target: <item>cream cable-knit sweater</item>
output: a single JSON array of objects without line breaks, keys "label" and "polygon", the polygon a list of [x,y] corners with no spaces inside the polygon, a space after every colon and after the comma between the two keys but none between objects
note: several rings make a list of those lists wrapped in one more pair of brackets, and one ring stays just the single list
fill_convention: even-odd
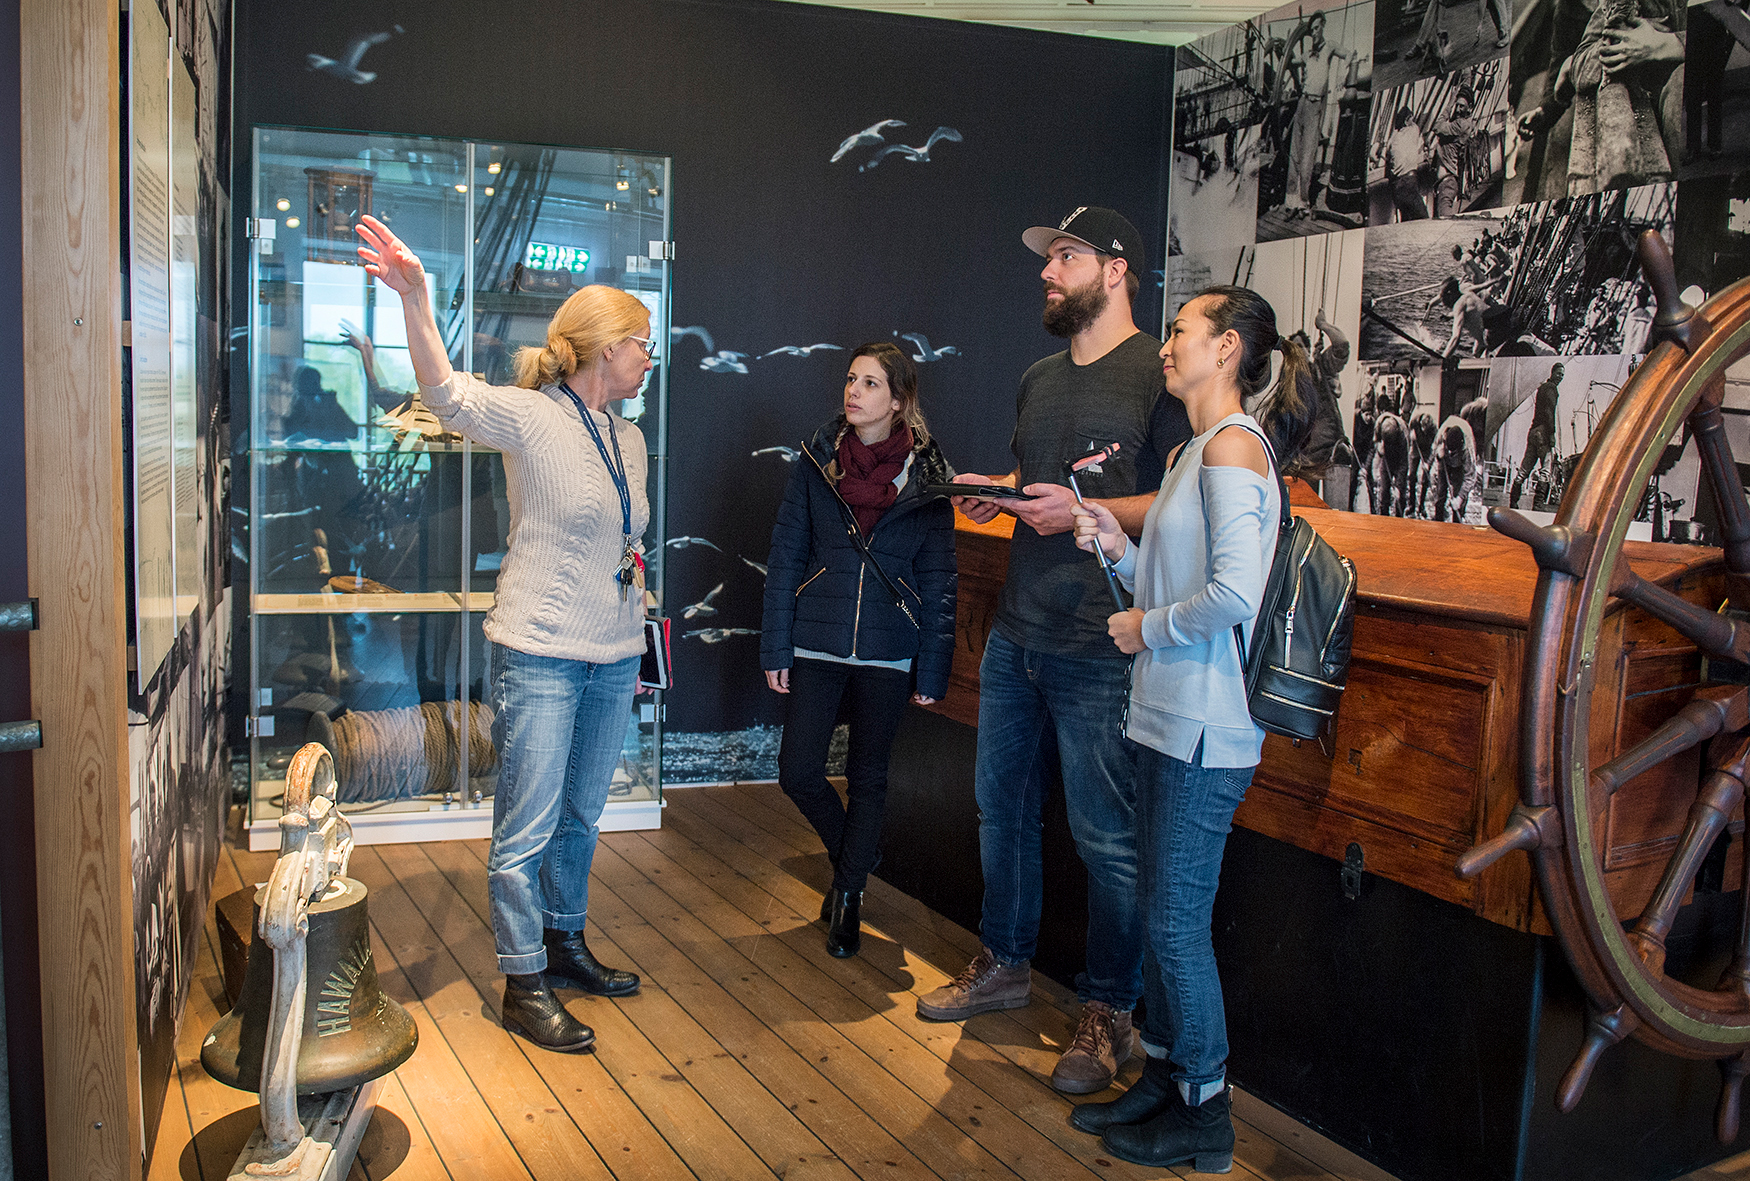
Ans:
[{"label": "cream cable-knit sweater", "polygon": [[[537,390],[490,385],[470,375],[455,371],[445,385],[420,387],[421,399],[448,427],[503,454],[510,514],[507,552],[498,577],[495,603],[483,623],[488,640],[530,654],[606,664],[643,653],[643,605],[635,588],[623,598],[615,574],[622,552],[622,507],[613,482],[571,399],[556,385]],[[646,488],[647,457],[643,437],[637,426],[603,412],[591,412],[610,455],[609,422],[617,434],[631,489],[633,537],[641,537],[650,519]]]}]

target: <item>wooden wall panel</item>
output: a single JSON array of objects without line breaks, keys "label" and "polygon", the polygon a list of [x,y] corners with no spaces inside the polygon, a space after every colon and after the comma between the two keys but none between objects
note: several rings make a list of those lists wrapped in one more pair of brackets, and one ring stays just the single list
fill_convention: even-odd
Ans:
[{"label": "wooden wall panel", "polygon": [[45,738],[34,767],[50,1179],[139,1178],[141,1159],[135,1017],[126,744],[126,640],[121,392],[119,18],[114,0],[24,0],[21,7],[26,460],[31,594],[40,600],[41,629],[31,638],[32,698]]}]

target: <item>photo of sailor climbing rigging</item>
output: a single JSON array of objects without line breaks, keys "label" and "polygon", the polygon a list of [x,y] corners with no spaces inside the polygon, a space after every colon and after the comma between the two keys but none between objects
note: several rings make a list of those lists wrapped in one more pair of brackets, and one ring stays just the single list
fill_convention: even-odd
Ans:
[{"label": "photo of sailor climbing rigging", "polygon": [[1652,299],[1635,259],[1634,245],[1641,231],[1652,228],[1671,241],[1676,187],[1664,184],[1599,193],[1479,214],[1374,227],[1366,231],[1360,357],[1364,360],[1429,360],[1438,363],[1448,358],[1574,354],[1634,354],[1643,351],[1653,315]]}]

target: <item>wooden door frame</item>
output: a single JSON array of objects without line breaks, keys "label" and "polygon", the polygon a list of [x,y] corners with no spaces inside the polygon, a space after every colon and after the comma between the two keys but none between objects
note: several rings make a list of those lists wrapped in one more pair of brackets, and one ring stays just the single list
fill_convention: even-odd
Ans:
[{"label": "wooden door frame", "polygon": [[120,72],[123,64],[118,0],[21,0],[24,397],[29,586],[39,603],[40,629],[31,636],[31,696],[45,739],[33,766],[49,1178],[140,1178],[142,1170],[129,808],[122,389]]}]

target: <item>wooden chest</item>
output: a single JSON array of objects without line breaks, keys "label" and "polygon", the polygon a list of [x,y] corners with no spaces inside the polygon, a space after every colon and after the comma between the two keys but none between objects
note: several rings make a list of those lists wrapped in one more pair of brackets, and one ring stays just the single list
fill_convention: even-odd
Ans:
[{"label": "wooden chest", "polygon": [[[1516,800],[1521,668],[1537,570],[1527,548],[1485,528],[1296,508],[1358,569],[1359,593],[1353,663],[1334,733],[1322,742],[1295,742],[1272,735],[1235,824],[1341,862],[1356,845],[1365,872],[1397,881],[1517,930],[1548,933],[1527,857],[1511,855],[1473,881],[1460,880],[1453,869],[1460,854],[1501,830]],[[1632,745],[1685,703],[1700,678],[1700,656],[1683,637],[1639,611],[1617,603],[1607,625],[1593,723],[1595,765]],[[1657,882],[1695,795],[1699,754],[1662,766],[1616,794],[1609,803],[1607,873],[1620,916],[1637,915]],[[960,517],[957,536],[961,575],[957,646],[949,694],[933,709],[970,726],[977,723],[978,665],[1006,570],[1011,517],[982,527]],[[1712,609],[1724,599],[1718,550],[1631,542],[1626,551],[1638,573]],[[1736,883],[1738,843],[1724,882]]]}]

